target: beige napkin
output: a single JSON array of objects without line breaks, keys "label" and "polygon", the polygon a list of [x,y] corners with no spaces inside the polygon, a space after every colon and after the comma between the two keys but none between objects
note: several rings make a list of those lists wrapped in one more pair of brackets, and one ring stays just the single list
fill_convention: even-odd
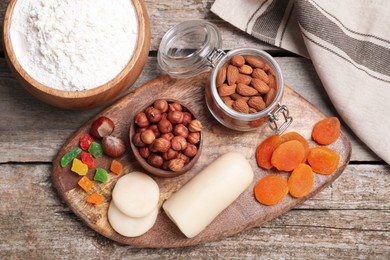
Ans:
[{"label": "beige napkin", "polygon": [[223,19],[246,32],[261,40],[271,44],[311,58],[317,72],[333,104],[345,122],[364,143],[386,162],[390,164],[390,114],[390,81],[390,2],[386,0],[345,0],[341,1],[313,0],[216,0],[211,10]]}]

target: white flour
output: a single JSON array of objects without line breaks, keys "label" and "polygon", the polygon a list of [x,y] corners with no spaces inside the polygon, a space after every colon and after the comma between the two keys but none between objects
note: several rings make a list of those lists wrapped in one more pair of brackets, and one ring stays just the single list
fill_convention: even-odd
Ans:
[{"label": "white flour", "polygon": [[97,87],[110,81],[123,70],[131,58],[133,54],[137,40],[138,28],[138,22],[134,7],[130,0],[18,0],[14,10],[11,26],[11,40],[17,59],[26,72],[33,78],[39,82],[55,89],[71,91],[79,91]]}]

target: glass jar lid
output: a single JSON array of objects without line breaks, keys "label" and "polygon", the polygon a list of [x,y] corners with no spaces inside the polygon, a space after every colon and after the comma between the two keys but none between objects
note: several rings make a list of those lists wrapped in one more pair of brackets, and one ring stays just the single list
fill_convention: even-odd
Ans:
[{"label": "glass jar lid", "polygon": [[191,20],[180,23],[169,30],[164,36],[160,44],[158,52],[158,62],[162,70],[173,77],[180,78],[190,78],[208,70],[210,66],[213,66],[211,57],[221,48],[222,42],[220,34],[217,27],[213,24],[203,20]]}]

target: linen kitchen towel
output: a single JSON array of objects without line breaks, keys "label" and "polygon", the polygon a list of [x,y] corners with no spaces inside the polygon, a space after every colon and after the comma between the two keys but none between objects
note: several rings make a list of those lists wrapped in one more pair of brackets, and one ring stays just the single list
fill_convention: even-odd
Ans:
[{"label": "linen kitchen towel", "polygon": [[261,40],[271,44],[310,58],[333,104],[342,118],[360,139],[380,157],[390,165],[390,158],[390,95],[390,2],[386,0],[346,0],[340,1],[330,0],[216,0],[211,10],[220,17],[242,30]]}]

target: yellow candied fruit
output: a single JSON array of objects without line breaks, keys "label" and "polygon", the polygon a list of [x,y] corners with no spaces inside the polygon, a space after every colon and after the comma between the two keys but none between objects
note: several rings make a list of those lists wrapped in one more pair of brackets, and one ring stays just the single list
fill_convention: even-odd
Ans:
[{"label": "yellow candied fruit", "polygon": [[75,158],[73,161],[71,169],[71,171],[76,173],[81,176],[85,176],[87,174],[88,170],[88,166],[78,159]]}]

